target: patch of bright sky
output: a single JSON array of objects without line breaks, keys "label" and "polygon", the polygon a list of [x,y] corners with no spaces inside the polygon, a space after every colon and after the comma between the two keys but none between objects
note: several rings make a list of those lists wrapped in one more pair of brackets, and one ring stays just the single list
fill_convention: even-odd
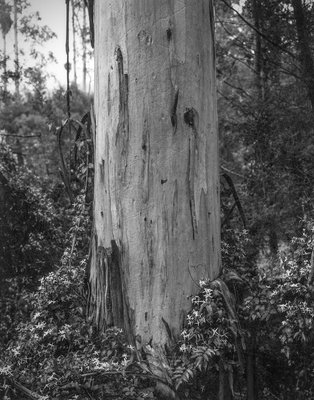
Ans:
[{"label": "patch of bright sky", "polygon": [[[48,64],[47,71],[50,76],[47,86],[49,91],[60,86],[66,87],[66,71],[65,67],[66,61],[66,52],[65,48],[66,38],[66,4],[65,0],[29,0],[30,6],[27,10],[27,13],[32,13],[38,11],[42,19],[40,22],[41,25],[46,25],[58,36],[48,41],[42,46],[36,49],[46,55],[51,51],[58,62]],[[24,59],[21,61],[24,68],[34,64],[33,60],[29,53],[29,47],[19,34],[19,43],[20,47],[25,53]],[[93,92],[93,73],[92,62],[88,62],[87,85],[87,92]],[[14,59],[13,44],[13,29],[11,29],[7,39],[7,52],[11,59]],[[78,85],[82,89],[82,58],[77,57],[77,64]],[[70,29],[70,39],[69,43],[70,49],[70,63],[73,65],[72,41],[71,28]],[[74,81],[74,72],[72,67],[70,74],[70,81]],[[81,49],[80,37],[77,37],[77,47]],[[88,52],[91,49],[89,43],[87,45]],[[71,26],[71,10],[70,12],[70,28]]]},{"label": "patch of bright sky", "polygon": [[66,83],[66,71],[64,67],[66,60],[65,44],[66,38],[66,7],[65,0],[30,0],[31,8],[33,12],[38,11],[42,19],[42,25],[48,25],[51,30],[56,33],[57,37],[48,41],[44,46],[43,52],[51,51],[57,59],[57,63],[48,66],[48,72],[55,76],[49,80],[49,86],[58,86],[58,83],[65,87]]}]

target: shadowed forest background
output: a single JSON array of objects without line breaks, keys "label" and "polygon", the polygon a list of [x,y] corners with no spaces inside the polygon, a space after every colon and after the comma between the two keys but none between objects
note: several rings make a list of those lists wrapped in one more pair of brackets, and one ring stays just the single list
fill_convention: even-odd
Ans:
[{"label": "shadowed forest background", "polygon": [[[218,280],[198,282],[199,294],[191,297],[191,308],[179,337],[171,337],[163,352],[148,346],[149,358],[128,342],[122,330],[110,325],[103,331],[92,318],[89,278],[90,240],[93,228],[94,121],[91,95],[86,82],[87,64],[92,55],[88,2],[74,0],[70,2],[68,51],[69,61],[64,70],[69,86],[47,89],[48,75],[44,67],[54,59],[42,53],[42,45],[47,47],[54,33],[41,23],[38,14],[28,14],[29,2],[24,0],[0,0],[0,28],[2,34],[0,104],[0,398],[7,399],[157,399],[156,382],[167,386],[169,399],[300,400],[314,398],[314,282],[313,217],[314,185],[314,4],[309,0],[215,0],[216,68],[219,124],[222,270]],[[15,33],[15,56],[9,56],[7,38],[10,33]],[[26,42],[34,63],[29,67],[23,60]],[[76,73],[79,64],[84,72],[81,86]],[[63,17],[66,25],[66,4]],[[154,359],[156,368],[151,368]]]}]

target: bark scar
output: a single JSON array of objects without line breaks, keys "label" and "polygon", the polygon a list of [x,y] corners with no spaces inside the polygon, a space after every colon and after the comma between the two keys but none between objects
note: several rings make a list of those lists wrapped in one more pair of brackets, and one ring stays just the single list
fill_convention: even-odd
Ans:
[{"label": "bark scar", "polygon": [[197,133],[199,118],[197,111],[193,108],[186,108],[186,110],[184,113],[184,120],[185,124],[189,126],[192,130],[192,134],[189,140],[188,172],[189,192],[189,201],[191,217],[192,226],[193,240],[195,239],[195,235],[197,232],[197,223],[195,205],[194,183],[195,167],[195,157],[196,143]]},{"label": "bark scar", "polygon": [[179,93],[179,90],[177,86],[175,86],[175,90],[174,99],[172,104],[170,113],[171,123],[173,127],[173,134],[175,134],[177,129],[177,109]]},{"label": "bark scar", "polygon": [[197,232],[197,226],[196,213],[195,206],[194,187],[194,183],[195,161],[195,139],[194,134],[189,140],[189,149],[188,166],[188,170],[189,178],[188,176],[189,190],[189,202],[191,218],[193,240],[195,240],[195,235]]},{"label": "bark scar", "polygon": [[123,57],[122,52],[119,46],[117,46],[115,52],[118,70],[119,86],[119,119],[116,134],[115,141],[115,145],[119,147],[119,151],[121,155],[121,174],[120,176],[124,178],[126,174],[128,153],[129,133],[129,115],[128,102],[129,92],[128,75],[124,73],[123,61]]},{"label": "bark scar", "polygon": [[117,47],[115,51],[117,64],[118,64],[119,90],[119,120],[116,138],[116,144],[120,133],[124,133],[125,139],[128,139],[129,122],[128,103],[129,88],[128,87],[128,74],[124,74],[123,60],[123,56],[120,47]]},{"label": "bark scar", "polygon": [[215,46],[215,33],[214,24],[215,18],[214,11],[214,7],[212,2],[209,2],[209,20],[210,18],[209,24],[211,31],[211,39],[212,47],[214,62],[215,62],[216,55]]},{"label": "bark scar", "polygon": [[161,318],[163,323],[165,327],[170,340],[172,340],[173,339],[171,330],[169,326],[169,325],[166,320],[163,317]]},{"label": "bark scar", "polygon": [[111,254],[111,249],[103,249],[104,255],[103,253],[103,258],[104,276],[105,280],[104,281],[105,286],[104,299],[104,317],[106,324],[109,324],[109,318],[108,318],[110,310],[109,301],[108,291],[109,289],[109,269]]}]

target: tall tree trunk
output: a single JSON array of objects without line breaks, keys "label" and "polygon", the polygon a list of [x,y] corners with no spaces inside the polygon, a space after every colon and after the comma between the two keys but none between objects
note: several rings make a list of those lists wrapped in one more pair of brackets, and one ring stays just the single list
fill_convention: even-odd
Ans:
[{"label": "tall tree trunk", "polygon": [[3,43],[3,83],[4,99],[6,99],[7,95],[7,60],[6,41],[6,34],[2,33]]},{"label": "tall tree trunk", "polygon": [[72,36],[73,56],[73,61],[74,81],[76,87],[77,85],[77,64],[76,62],[77,58],[76,41],[76,37],[75,18],[75,4],[74,0],[71,0],[72,18]]},{"label": "tall tree trunk", "polygon": [[15,142],[15,144],[12,149],[14,154],[16,154],[17,158],[17,162],[19,166],[23,166],[24,162],[23,152],[23,148],[21,142],[17,139]]},{"label": "tall tree trunk", "polygon": [[250,339],[248,344],[247,365],[247,369],[246,373],[247,381],[247,400],[257,400],[256,376],[256,340],[255,333],[253,333],[254,336]]},{"label": "tall tree trunk", "polygon": [[220,226],[218,148],[215,72],[213,0],[115,0],[95,0],[95,103],[96,125],[95,158],[94,227],[90,268],[90,281],[92,297],[92,316],[100,329],[113,325],[124,328],[130,339],[135,338],[141,342],[166,343],[170,336],[178,334],[190,303],[189,296],[198,291],[198,279],[216,278],[220,270]]},{"label": "tall tree trunk", "polygon": [[233,396],[231,391],[230,386],[228,371],[225,370],[224,366],[222,361],[220,361],[219,366],[219,385],[218,400],[232,400]]},{"label": "tall tree trunk", "polygon": [[87,53],[86,38],[87,26],[86,11],[86,7],[84,2],[83,7],[83,21],[82,38],[83,58],[83,91],[86,92],[87,86]]},{"label": "tall tree trunk", "polygon": [[262,86],[263,79],[262,75],[263,69],[263,60],[262,45],[262,41],[261,34],[257,33],[261,31],[260,17],[261,19],[261,7],[260,0],[253,0],[252,6],[253,10],[253,15],[255,28],[259,31],[255,33],[255,65],[256,77],[255,82],[259,100],[262,100],[263,96],[263,84]]},{"label": "tall tree trunk", "polygon": [[303,71],[304,80],[307,88],[308,94],[311,104],[313,111],[314,109],[314,62],[311,51],[309,35],[308,34],[308,28],[305,17],[302,2],[301,0],[292,0],[292,2],[296,24],[300,53],[300,59]]},{"label": "tall tree trunk", "polygon": [[18,99],[20,96],[20,88],[19,90],[20,82],[19,59],[19,55],[18,36],[18,27],[17,6],[17,0],[14,0],[14,42],[15,62],[15,94]]},{"label": "tall tree trunk", "polygon": [[2,35],[3,43],[3,79],[2,77],[3,85],[3,99],[5,100],[7,96],[7,83],[8,79],[7,74],[7,61],[6,40],[6,36],[10,29],[12,24],[12,21],[10,15],[11,8],[4,0],[0,0],[0,27]]}]

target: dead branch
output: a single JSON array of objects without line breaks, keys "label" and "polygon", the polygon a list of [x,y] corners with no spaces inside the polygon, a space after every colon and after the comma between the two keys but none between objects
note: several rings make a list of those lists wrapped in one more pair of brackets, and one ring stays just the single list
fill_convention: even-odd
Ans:
[{"label": "dead branch", "polygon": [[44,397],[30,390],[19,382],[12,378],[9,378],[8,376],[9,381],[20,391],[23,393],[28,397],[34,400],[39,400],[43,398]]},{"label": "dead branch", "polygon": [[224,173],[221,175],[224,177],[228,184],[232,192],[235,202],[236,205],[239,211],[240,217],[241,217],[244,228],[246,228],[246,221],[244,212],[239,198],[232,180],[230,176],[228,174]]}]

